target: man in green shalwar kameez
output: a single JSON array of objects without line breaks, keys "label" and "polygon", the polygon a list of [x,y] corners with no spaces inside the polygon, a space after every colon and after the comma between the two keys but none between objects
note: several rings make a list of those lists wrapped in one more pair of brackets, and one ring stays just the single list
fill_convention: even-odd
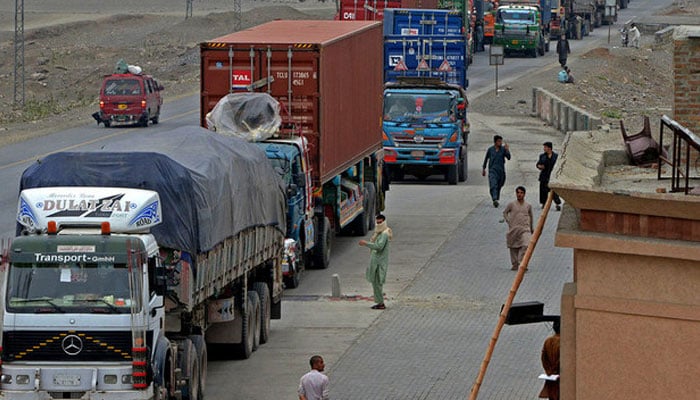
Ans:
[{"label": "man in green shalwar kameez", "polygon": [[386,276],[389,262],[389,243],[392,238],[392,232],[386,223],[386,218],[380,214],[376,216],[376,228],[369,242],[364,240],[359,240],[359,245],[368,247],[371,251],[370,255],[370,264],[366,271],[366,279],[372,284],[373,288],[375,305],[370,308],[375,309],[385,309],[383,294],[383,286],[386,280]]}]

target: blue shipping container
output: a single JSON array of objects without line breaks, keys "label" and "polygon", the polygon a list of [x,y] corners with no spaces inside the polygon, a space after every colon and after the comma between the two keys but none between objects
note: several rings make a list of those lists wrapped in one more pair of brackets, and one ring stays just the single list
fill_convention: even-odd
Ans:
[{"label": "blue shipping container", "polygon": [[424,9],[384,9],[384,36],[400,35],[404,36],[427,35],[436,35],[440,36],[451,35],[457,36],[464,35],[463,27],[464,25],[462,16],[460,11],[452,10]]},{"label": "blue shipping container", "polygon": [[467,88],[468,84],[467,75],[467,69],[466,42],[464,38],[452,36],[445,36],[437,38],[433,36],[411,36],[401,37],[384,37],[384,53],[385,57],[384,70],[384,76],[385,82],[396,81],[398,77],[404,76],[415,77],[425,76],[438,77],[446,82]]}]

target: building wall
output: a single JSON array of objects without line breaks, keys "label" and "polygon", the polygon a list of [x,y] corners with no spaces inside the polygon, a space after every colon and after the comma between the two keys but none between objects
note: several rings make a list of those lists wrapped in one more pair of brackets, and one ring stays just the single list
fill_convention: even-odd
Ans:
[{"label": "building wall", "polygon": [[700,133],[700,27],[692,27],[682,26],[676,28],[674,34],[674,54],[673,58],[674,80],[674,102],[673,107],[674,119],[696,134]]}]

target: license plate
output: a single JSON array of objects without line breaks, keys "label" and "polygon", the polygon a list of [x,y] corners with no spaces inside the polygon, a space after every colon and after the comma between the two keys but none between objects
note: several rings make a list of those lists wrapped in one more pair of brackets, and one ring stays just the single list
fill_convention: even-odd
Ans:
[{"label": "license plate", "polygon": [[424,157],[425,154],[424,151],[420,150],[413,150],[415,151],[411,151],[411,157],[420,158],[420,157]]},{"label": "license plate", "polygon": [[512,40],[512,44],[515,45],[519,44],[518,43],[518,40]]},{"label": "license plate", "polygon": [[119,110],[123,110],[127,109],[127,104],[119,104],[118,107]]},{"label": "license plate", "polygon": [[53,380],[55,385],[64,386],[79,386],[81,379],[80,375],[65,375],[59,374],[54,376]]}]

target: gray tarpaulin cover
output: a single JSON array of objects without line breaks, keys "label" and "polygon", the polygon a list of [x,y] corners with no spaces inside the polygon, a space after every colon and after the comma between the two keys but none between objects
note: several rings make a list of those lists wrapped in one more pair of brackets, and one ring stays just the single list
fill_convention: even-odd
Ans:
[{"label": "gray tarpaulin cover", "polygon": [[262,150],[255,145],[236,138],[223,136],[197,126],[187,126],[170,131],[154,132],[148,131],[139,136],[107,143],[101,149],[82,152],[62,152],[49,155],[27,168],[21,176],[20,189],[55,186],[85,186],[138,188],[158,191],[162,204],[163,222],[151,230],[160,245],[193,253],[208,251],[224,239],[252,226],[275,225],[284,233],[286,225],[285,216],[286,203],[281,181]]},{"label": "gray tarpaulin cover", "polygon": [[281,123],[279,102],[267,93],[247,93],[235,93],[224,96],[206,116],[208,128],[221,134],[238,137],[248,141],[261,141],[272,137],[278,130]]}]

